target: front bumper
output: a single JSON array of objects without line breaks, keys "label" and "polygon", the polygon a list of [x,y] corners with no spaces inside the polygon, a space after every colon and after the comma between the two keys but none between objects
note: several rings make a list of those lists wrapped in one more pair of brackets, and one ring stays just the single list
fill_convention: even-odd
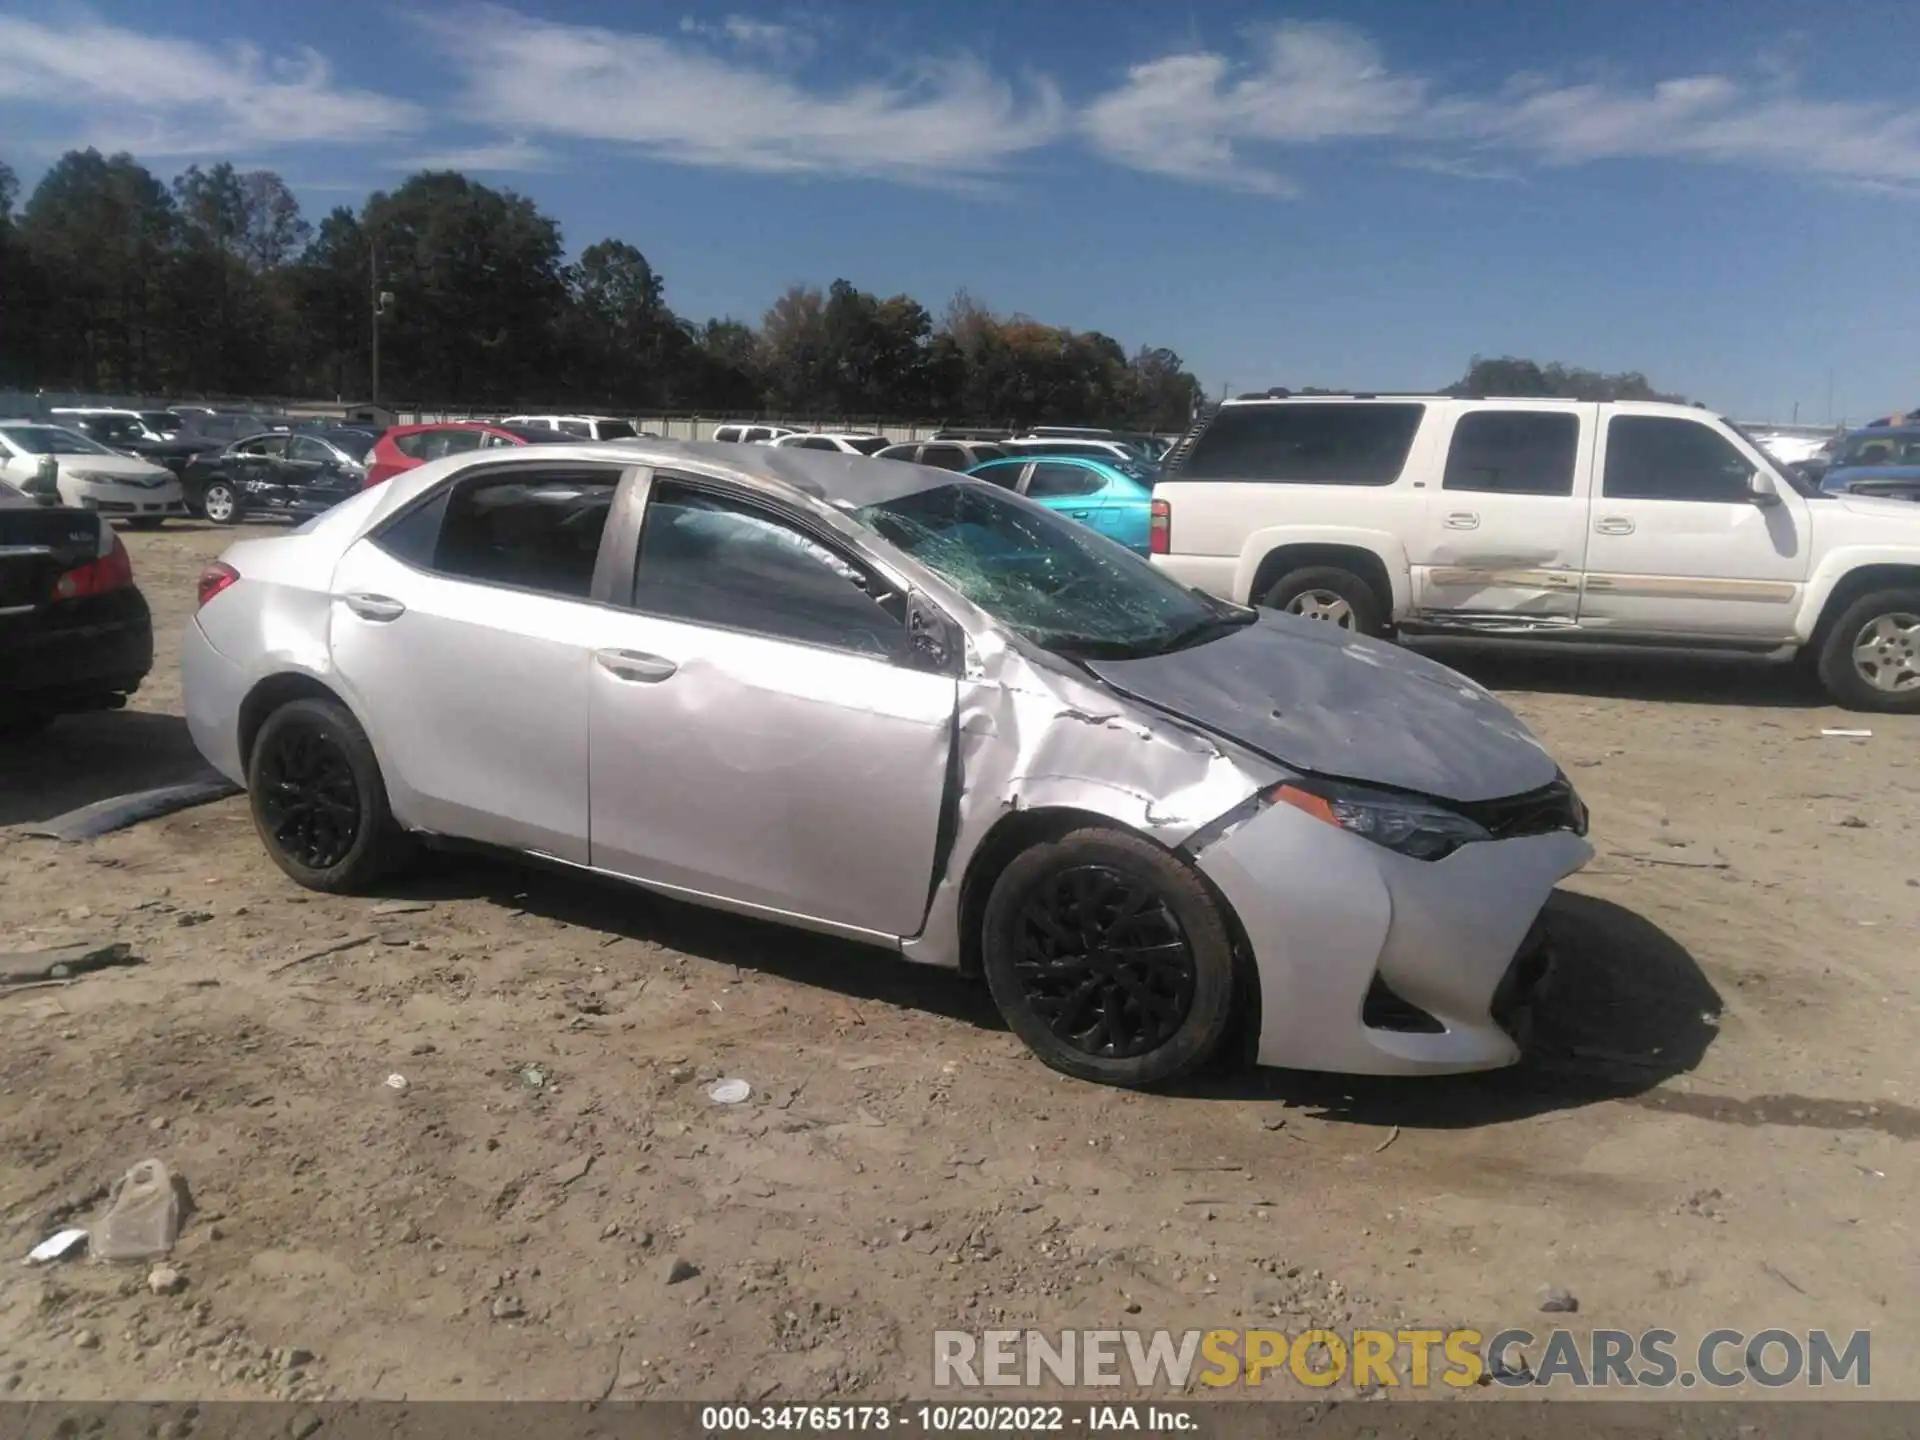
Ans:
[{"label": "front bumper", "polygon": [[[1274,804],[1193,857],[1234,909],[1248,940],[1261,985],[1260,1064],[1343,1073],[1397,1075],[1450,1073],[1498,1068],[1519,1060],[1530,993],[1545,976],[1545,936],[1540,914],[1556,883],[1583,866],[1594,852],[1584,838],[1565,832],[1470,844],[1437,862],[1412,860],[1286,806]],[[1400,1003],[1393,1010],[1431,1017],[1425,1029],[1387,1028],[1377,1001],[1383,990]]]},{"label": "front bumper", "polygon": [[188,515],[181,486],[177,480],[151,487],[92,482],[84,482],[71,487],[75,492],[73,501],[77,506],[111,518],[163,518],[184,517]]}]

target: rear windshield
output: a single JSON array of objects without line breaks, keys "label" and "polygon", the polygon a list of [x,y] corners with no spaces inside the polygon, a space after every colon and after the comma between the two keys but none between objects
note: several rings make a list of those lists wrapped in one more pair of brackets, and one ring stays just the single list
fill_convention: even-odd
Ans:
[{"label": "rear windshield", "polygon": [[845,441],[862,455],[872,456],[881,450],[889,447],[893,442],[885,436],[876,436],[867,438],[851,439]]},{"label": "rear windshield", "polygon": [[1400,476],[1425,409],[1423,404],[1285,403],[1223,406],[1172,479],[1387,486]]},{"label": "rear windshield", "polygon": [[635,437],[637,432],[631,424],[623,421],[613,420],[599,422],[599,437],[603,440],[608,440]]},{"label": "rear windshield", "polygon": [[1839,463],[1844,466],[1920,466],[1920,432],[1883,431],[1850,437],[1840,455]]}]

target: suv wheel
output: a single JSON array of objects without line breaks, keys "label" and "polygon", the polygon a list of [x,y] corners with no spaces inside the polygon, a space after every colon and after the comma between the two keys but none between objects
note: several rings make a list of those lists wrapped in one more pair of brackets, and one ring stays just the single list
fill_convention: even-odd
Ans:
[{"label": "suv wheel", "polygon": [[1268,608],[1280,610],[1370,636],[1381,636],[1385,630],[1383,607],[1370,585],[1360,575],[1336,566],[1311,566],[1287,573],[1271,588],[1260,603]]},{"label": "suv wheel", "polygon": [[1849,605],[1827,630],[1817,656],[1817,671],[1825,689],[1842,706],[1853,710],[1920,714],[1920,590],[1903,589],[1872,592]]}]

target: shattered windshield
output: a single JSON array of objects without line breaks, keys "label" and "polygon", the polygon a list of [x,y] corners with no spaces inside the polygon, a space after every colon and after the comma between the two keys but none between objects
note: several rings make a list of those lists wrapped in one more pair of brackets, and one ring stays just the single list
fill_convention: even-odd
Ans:
[{"label": "shattered windshield", "polygon": [[859,509],[854,517],[943,578],[975,605],[1032,641],[1052,650],[1093,658],[1120,658],[1159,653],[1201,642],[1254,619],[1254,612],[1213,600],[1183,586],[1121,546],[1080,525],[981,483],[939,486]]}]

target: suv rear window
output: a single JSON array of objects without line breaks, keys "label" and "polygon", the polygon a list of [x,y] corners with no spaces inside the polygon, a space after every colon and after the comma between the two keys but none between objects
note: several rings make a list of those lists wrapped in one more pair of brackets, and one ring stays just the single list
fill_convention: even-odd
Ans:
[{"label": "suv rear window", "polygon": [[1307,484],[1388,485],[1400,476],[1426,407],[1417,403],[1335,403],[1224,405],[1170,480],[1224,480]]}]

